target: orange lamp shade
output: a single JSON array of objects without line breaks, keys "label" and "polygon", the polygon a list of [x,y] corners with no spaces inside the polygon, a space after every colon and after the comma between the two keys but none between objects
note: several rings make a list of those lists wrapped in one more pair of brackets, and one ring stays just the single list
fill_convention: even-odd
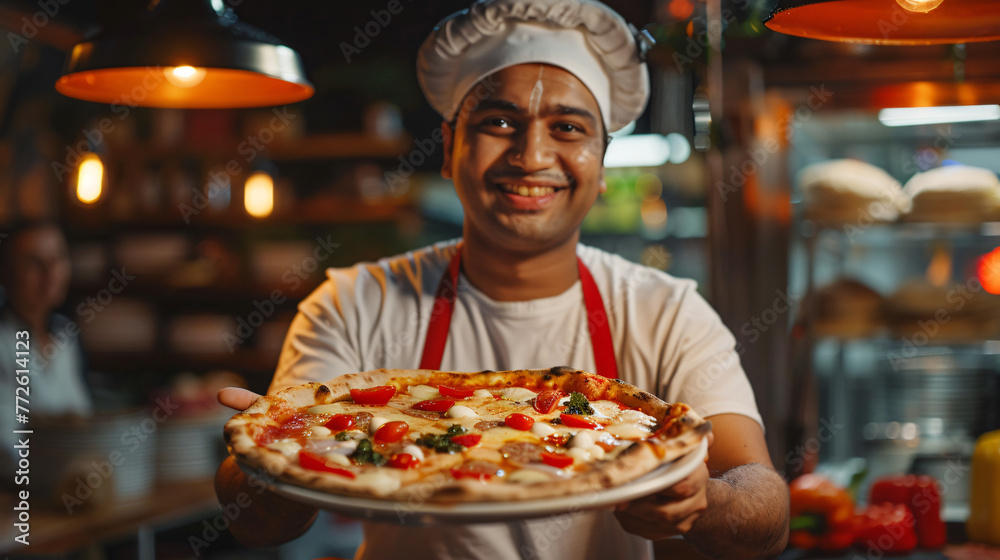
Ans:
[{"label": "orange lamp shade", "polygon": [[276,38],[238,21],[230,8],[216,10],[208,0],[161,0],[151,4],[152,8],[134,21],[104,31],[76,45],[69,55],[63,75],[56,83],[56,90],[67,96],[89,101],[134,106],[173,108],[228,108],[279,105],[305,100],[313,94],[314,88],[305,77],[299,55]]},{"label": "orange lamp shade", "polygon": [[993,0],[779,0],[775,8],[764,21],[767,27],[778,32],[796,36],[831,41],[895,45],[942,44],[1000,40],[1000,2]]}]

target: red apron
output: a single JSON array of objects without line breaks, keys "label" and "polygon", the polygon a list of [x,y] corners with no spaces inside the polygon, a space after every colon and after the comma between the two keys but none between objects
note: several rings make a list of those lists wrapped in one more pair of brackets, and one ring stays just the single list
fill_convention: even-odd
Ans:
[{"label": "red apron", "polygon": [[[448,335],[456,297],[461,261],[461,246],[459,246],[439,284],[420,362],[420,369],[439,370]],[[607,315],[601,295],[591,274],[578,256],[577,261],[587,315],[597,374],[612,379],[618,378],[617,368]]]}]

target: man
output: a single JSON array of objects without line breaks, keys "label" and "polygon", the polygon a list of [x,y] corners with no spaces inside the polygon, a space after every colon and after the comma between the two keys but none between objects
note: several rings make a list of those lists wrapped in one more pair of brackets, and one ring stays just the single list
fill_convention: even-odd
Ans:
[{"label": "man", "polygon": [[[25,397],[31,403],[19,402],[29,409],[31,416],[68,414],[89,415],[92,410],[91,400],[83,379],[83,356],[75,330],[69,328],[70,319],[54,312],[66,299],[70,276],[69,252],[63,233],[53,222],[33,221],[14,226],[0,242],[0,284],[4,288],[0,303],[0,391],[5,396],[0,403],[0,466],[14,465],[13,446],[17,442],[13,430],[25,427],[16,423],[15,396]],[[22,368],[16,360],[29,356],[26,368]],[[17,373],[21,368],[29,371],[27,376]],[[29,355],[16,353],[27,350]]]},{"label": "man", "polygon": [[[502,370],[562,365],[617,376],[672,401],[685,401],[713,422],[716,431],[708,465],[668,490],[608,511],[575,514],[570,525],[550,519],[504,524],[414,528],[368,523],[359,559],[481,558],[498,559],[652,558],[650,541],[680,535],[707,557],[749,559],[776,556],[784,547],[787,529],[787,492],[783,480],[771,468],[753,395],[734,350],[735,340],[689,281],[680,280],[578,243],[580,223],[604,186],[602,163],[607,134],[640,115],[648,96],[648,81],[631,32],[618,14],[590,0],[488,0],[445,20],[420,49],[418,71],[424,93],[445,119],[443,176],[453,180],[465,212],[462,240],[347,269],[329,271],[329,279],[301,304],[290,331],[270,390],[369,369],[426,367],[457,371]],[[237,538],[255,544],[270,544],[294,537],[305,529],[315,512],[266,493],[231,524]],[[462,267],[446,338],[435,337],[428,326],[442,320],[433,300],[451,262]],[[216,483],[223,503],[247,489],[245,478],[229,463],[221,468]],[[589,322],[607,313],[611,344],[591,339]],[[251,395],[225,389],[219,400],[235,408],[247,407]],[[592,283],[602,300],[596,306],[582,295]]]}]

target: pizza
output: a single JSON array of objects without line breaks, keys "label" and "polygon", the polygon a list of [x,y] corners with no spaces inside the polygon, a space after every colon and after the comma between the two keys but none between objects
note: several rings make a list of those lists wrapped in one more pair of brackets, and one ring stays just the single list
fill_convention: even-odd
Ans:
[{"label": "pizza", "polygon": [[227,422],[224,433],[231,453],[246,466],[261,469],[281,480],[311,489],[340,494],[396,500],[418,497],[423,501],[442,502],[533,500],[595,491],[622,485],[680,457],[697,447],[712,427],[683,403],[669,404],[625,382],[567,368],[469,373],[424,370],[381,370],[340,376],[325,383],[308,383],[258,398],[250,407]]}]

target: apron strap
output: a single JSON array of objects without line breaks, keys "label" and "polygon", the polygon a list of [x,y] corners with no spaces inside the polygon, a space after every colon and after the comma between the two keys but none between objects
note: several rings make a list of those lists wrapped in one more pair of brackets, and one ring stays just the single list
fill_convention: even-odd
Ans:
[{"label": "apron strap", "polygon": [[[456,297],[461,260],[461,246],[459,246],[439,284],[420,362],[420,369],[436,370],[440,368],[447,340]],[[608,318],[602,297],[592,276],[582,260],[577,257],[584,302],[587,312],[587,322],[594,355],[596,373],[606,378],[617,379],[618,373]]]}]

